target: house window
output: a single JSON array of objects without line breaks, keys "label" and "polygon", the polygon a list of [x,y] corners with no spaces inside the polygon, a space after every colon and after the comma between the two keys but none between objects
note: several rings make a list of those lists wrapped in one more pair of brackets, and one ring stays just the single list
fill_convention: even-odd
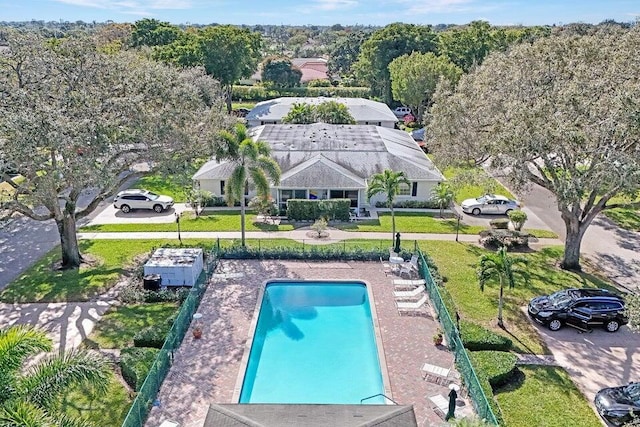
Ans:
[{"label": "house window", "polygon": [[226,181],[222,180],[220,182],[220,195],[224,195],[225,193],[225,182]]},{"label": "house window", "polygon": [[411,187],[408,185],[404,184],[400,184],[399,186],[398,195],[401,196],[409,196],[411,193]]},{"label": "house window", "polygon": [[411,195],[412,197],[416,197],[417,195],[417,182],[413,182],[412,185]]}]

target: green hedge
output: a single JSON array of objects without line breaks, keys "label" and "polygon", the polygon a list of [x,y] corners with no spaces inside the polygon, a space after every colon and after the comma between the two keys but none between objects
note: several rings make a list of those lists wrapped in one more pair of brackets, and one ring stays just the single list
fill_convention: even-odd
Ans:
[{"label": "green hedge", "polygon": [[136,392],[139,391],[159,351],[157,348],[133,347],[129,347],[121,350],[120,355],[120,366],[123,378]]},{"label": "green hedge", "polygon": [[134,347],[151,347],[160,349],[163,345],[166,337],[171,327],[171,323],[165,322],[149,326],[139,331],[133,336]]},{"label": "green hedge", "polygon": [[359,248],[348,249],[346,250],[338,246],[309,246],[303,251],[295,248],[287,247],[272,247],[265,249],[260,249],[253,247],[232,246],[221,249],[220,257],[228,259],[284,259],[307,260],[340,260],[363,261],[377,261],[384,256],[388,256],[388,249],[371,249],[367,250]]},{"label": "green hedge", "polygon": [[371,94],[370,88],[364,87],[305,87],[283,88],[278,89],[274,88],[266,88],[262,86],[233,86],[232,91],[232,101],[262,101],[280,97],[343,97],[370,98]]},{"label": "green hedge", "polygon": [[286,215],[289,220],[297,221],[304,220],[315,220],[325,216],[328,220],[348,221],[351,203],[350,199],[332,199],[318,200],[296,199],[289,199],[287,202],[287,211]]},{"label": "green hedge", "polygon": [[495,389],[507,383],[515,373],[517,357],[513,354],[509,352],[499,351],[477,351],[473,352],[469,352],[470,357],[475,369],[478,374],[486,377],[493,389]]},{"label": "green hedge", "polygon": [[508,338],[498,334],[472,322],[461,320],[460,323],[460,333],[463,344],[468,350],[473,351],[493,350],[498,351],[509,351],[512,346],[512,341]]},{"label": "green hedge", "polygon": [[[430,200],[405,200],[393,203],[394,208],[405,208],[428,209],[439,209],[439,206],[437,202]],[[387,204],[386,201],[379,201],[374,205],[378,208],[387,208]]]}]

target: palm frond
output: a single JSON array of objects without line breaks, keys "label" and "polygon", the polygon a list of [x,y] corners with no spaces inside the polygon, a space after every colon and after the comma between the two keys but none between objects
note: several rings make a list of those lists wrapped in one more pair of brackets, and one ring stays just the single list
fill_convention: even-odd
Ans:
[{"label": "palm frond", "polygon": [[48,414],[46,410],[28,402],[22,401],[10,401],[0,406],[0,427],[55,427],[57,424],[53,418]]},{"label": "palm frond", "polygon": [[51,340],[41,331],[34,329],[29,326],[22,325],[18,326],[13,326],[5,330],[0,330],[0,402],[7,400],[14,394],[16,384],[16,376],[27,358],[41,352],[51,350]]},{"label": "palm frond", "polygon": [[31,402],[45,408],[51,407],[63,392],[76,385],[91,385],[100,394],[106,392],[111,371],[109,363],[100,353],[85,351],[71,351],[62,356],[54,355],[48,357],[43,361],[32,368],[21,382],[21,389]]},{"label": "palm frond", "polygon": [[269,192],[269,181],[263,169],[254,166],[254,167],[249,168],[249,174],[257,192],[258,196],[263,197],[267,197]]}]

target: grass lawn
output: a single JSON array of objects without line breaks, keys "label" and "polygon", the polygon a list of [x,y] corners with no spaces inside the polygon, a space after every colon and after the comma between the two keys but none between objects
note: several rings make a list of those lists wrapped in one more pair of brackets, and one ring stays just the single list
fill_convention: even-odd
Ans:
[{"label": "grass lawn", "polygon": [[505,425],[512,427],[527,427],[531,426],[560,427],[568,426],[597,427],[602,425],[599,418],[591,408],[584,397],[576,387],[565,370],[559,367],[533,366],[521,366],[520,369],[524,375],[520,381],[508,385],[496,392],[496,397],[502,410]]},{"label": "grass lawn", "polygon": [[[222,211],[207,212],[197,217],[191,212],[187,212],[180,218],[180,225],[181,231],[208,231],[212,232],[217,231],[240,231],[240,215],[239,211],[231,211],[226,210]],[[175,222],[169,223],[147,224],[106,224],[83,227],[80,231],[119,232],[175,232],[177,229]],[[276,225],[257,222],[255,214],[251,213],[246,215],[246,231],[289,231],[294,229],[293,225],[289,224],[284,224]]]},{"label": "grass lawn", "polygon": [[152,192],[172,197],[176,203],[182,203],[186,202],[185,190],[191,189],[190,184],[181,186],[175,178],[176,177],[159,175],[148,175],[137,180],[130,188],[139,188],[146,189]]},{"label": "grass lawn", "polygon": [[632,231],[640,232],[640,210],[617,208],[613,209],[607,210],[603,212],[606,217],[615,223],[620,227],[627,230]]},{"label": "grass lawn", "polygon": [[249,109],[250,110],[254,108],[256,104],[256,102],[232,102],[232,109],[245,108]]},{"label": "grass lawn", "polygon": [[112,306],[96,325],[96,327],[88,339],[91,344],[96,344],[101,348],[123,348],[129,345],[133,345],[133,336],[139,331],[144,328],[158,323],[163,322],[178,310],[178,306],[174,303],[149,303],[147,304],[140,304],[120,306]]},{"label": "grass lawn", "polygon": [[128,389],[120,381],[114,374],[109,384],[108,389],[105,395],[95,396],[89,388],[78,388],[66,394],[62,398],[62,404],[61,408],[63,412],[68,415],[84,417],[97,426],[110,427],[120,427],[126,416],[133,399],[129,395]]},{"label": "grass lawn", "polygon": [[607,283],[592,275],[585,273],[578,274],[559,269],[556,264],[562,255],[563,247],[559,246],[550,247],[524,255],[530,260],[527,269],[530,284],[518,283],[514,289],[504,289],[504,299],[503,316],[506,328],[506,332],[496,326],[499,285],[491,283],[486,286],[484,292],[480,291],[475,270],[479,256],[488,251],[474,245],[441,241],[421,241],[418,245],[432,257],[438,266],[440,272],[447,280],[445,287],[453,299],[462,318],[481,324],[512,339],[516,351],[524,353],[545,354],[549,353],[532,322],[521,308],[534,296],[548,294],[564,288],[573,287],[603,287],[612,289]]},{"label": "grass lawn", "polygon": [[[487,190],[480,185],[471,184],[467,184],[458,189],[456,192],[455,202],[459,204],[466,199],[479,197],[487,193]],[[488,175],[485,171],[480,168],[478,168],[472,171],[478,176],[488,178],[488,182],[494,181],[495,185],[495,193],[500,194],[513,199],[515,198],[503,185],[493,178]],[[442,171],[443,174],[447,180],[452,180],[466,169],[450,167]]]},{"label": "grass lawn", "polygon": [[[44,302],[85,301],[96,295],[103,292],[115,284],[119,276],[132,262],[137,255],[149,252],[152,248],[169,244],[178,245],[177,240],[108,240],[80,241],[80,252],[94,261],[93,265],[83,265],[80,269],[60,271],[52,267],[60,258],[60,247],[55,248],[15,280],[8,285],[0,295],[0,301],[12,303],[17,302]],[[189,242],[194,245],[202,242],[196,240]],[[214,242],[208,242],[209,246]]]}]

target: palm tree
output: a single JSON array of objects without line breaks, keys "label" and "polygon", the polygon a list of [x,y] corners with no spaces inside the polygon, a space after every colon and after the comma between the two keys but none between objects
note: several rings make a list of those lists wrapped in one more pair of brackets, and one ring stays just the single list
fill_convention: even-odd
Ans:
[{"label": "palm tree", "polygon": [[262,198],[268,198],[270,190],[270,179],[275,186],[279,184],[281,171],[276,161],[270,157],[270,147],[264,141],[254,141],[247,133],[246,126],[237,123],[233,133],[228,131],[223,131],[219,134],[226,145],[217,155],[218,159],[228,160],[235,166],[227,183],[225,196],[228,204],[233,205],[236,201],[240,201],[241,211],[241,245],[245,247],[245,213],[246,207],[245,192],[251,183],[256,189],[257,195]]},{"label": "palm tree", "polygon": [[455,194],[452,188],[448,184],[440,182],[437,186],[432,189],[431,196],[432,200],[439,206],[440,210],[440,217],[443,218],[443,210],[451,205],[452,201],[454,200]]},{"label": "palm tree", "polygon": [[410,183],[403,172],[395,172],[389,169],[385,169],[382,173],[374,174],[371,178],[371,180],[367,189],[367,198],[370,202],[371,198],[377,194],[382,193],[386,194],[386,206],[390,209],[392,218],[392,246],[396,232],[395,219],[393,204],[399,192],[401,185],[410,185]]},{"label": "palm tree", "polygon": [[525,281],[527,281],[527,277],[524,270],[519,270],[518,265],[527,265],[528,261],[525,257],[512,257],[507,254],[507,248],[503,245],[496,253],[486,254],[481,256],[477,270],[477,274],[481,291],[484,291],[485,284],[493,280],[498,280],[500,285],[498,312],[498,326],[504,328],[502,315],[503,299],[503,290],[505,285],[512,289],[515,285],[515,276],[518,275],[524,276]]},{"label": "palm tree", "polygon": [[59,413],[60,396],[70,389],[80,385],[91,385],[98,393],[105,394],[111,372],[108,361],[98,354],[85,351],[74,351],[61,355],[49,355],[37,363],[25,367],[25,361],[40,353],[51,351],[51,342],[43,332],[22,325],[0,330],[0,426],[58,426],[69,427],[92,426],[88,422]]}]

